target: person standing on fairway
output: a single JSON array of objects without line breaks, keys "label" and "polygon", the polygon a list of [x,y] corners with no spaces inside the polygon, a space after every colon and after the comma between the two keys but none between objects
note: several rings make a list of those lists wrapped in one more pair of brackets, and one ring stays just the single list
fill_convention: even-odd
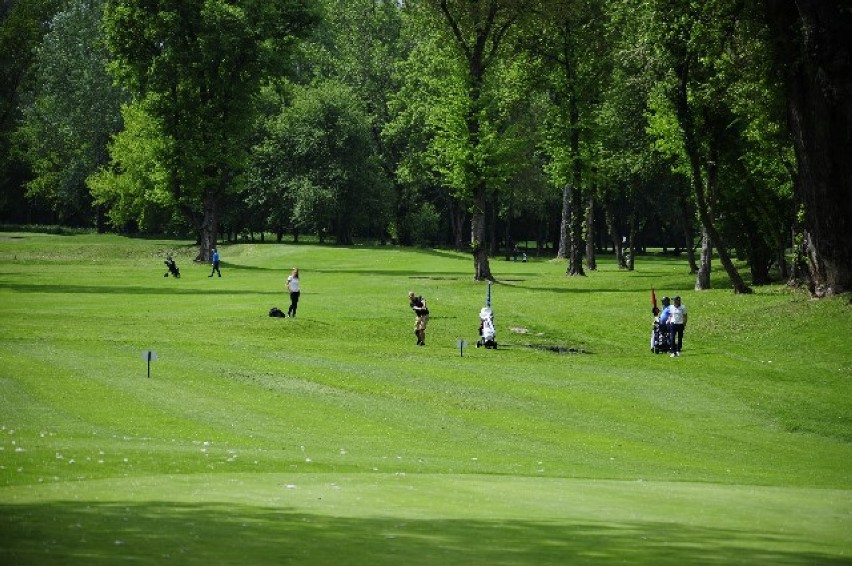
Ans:
[{"label": "person standing on fairway", "polygon": [[671,306],[671,299],[667,296],[662,297],[662,304],[663,308],[658,318],[659,324],[659,330],[666,336],[666,340],[671,350],[671,326],[669,322],[669,318]]},{"label": "person standing on fairway", "polygon": [[287,287],[290,295],[291,303],[287,314],[291,317],[295,317],[299,299],[300,297],[300,286],[299,271],[297,267],[293,267],[290,275],[287,279]]},{"label": "person standing on fairway", "polygon": [[213,252],[212,257],[212,269],[211,274],[207,277],[213,277],[213,273],[218,273],[218,276],[221,277],[221,273],[219,268],[220,260],[219,254],[217,249],[213,247],[212,252]]},{"label": "person standing on fairway", "polygon": [[414,333],[417,338],[417,346],[425,346],[425,334],[426,328],[429,318],[429,311],[426,305],[425,299],[421,296],[416,296],[414,292],[410,290],[409,295],[410,305],[416,316]]},{"label": "person standing on fairway", "polygon": [[687,321],[687,309],[681,302],[680,295],[673,298],[673,303],[669,310],[669,320],[671,331],[670,337],[672,350],[671,357],[679,357],[682,349],[682,344],[683,336]]}]

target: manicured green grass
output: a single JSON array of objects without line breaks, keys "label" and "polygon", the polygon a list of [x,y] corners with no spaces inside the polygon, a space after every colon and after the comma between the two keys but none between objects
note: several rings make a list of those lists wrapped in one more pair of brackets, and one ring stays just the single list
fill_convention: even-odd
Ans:
[{"label": "manicured green grass", "polygon": [[[307,245],[246,244],[221,246],[223,277],[208,278],[209,266],[194,264],[192,244],[92,235],[62,236],[0,233],[0,564],[89,563],[511,564],[640,563],[841,564],[852,560],[852,358],[849,298],[814,301],[781,285],[758,289],[749,297],[726,290],[724,273],[714,276],[715,290],[696,293],[684,260],[651,256],[638,258],[636,272],[621,272],[606,255],[587,278],[565,278],[565,262],[534,259],[525,264],[492,259],[498,351],[473,348],[486,285],[471,281],[471,257],[450,251]],[[675,359],[649,353],[651,285],[659,296],[681,294],[690,312],[683,357]],[[269,307],[288,308],[285,278],[294,264],[301,268],[303,289],[298,318],[268,318]],[[416,347],[407,291],[425,295],[432,314],[425,348]],[[174,252],[183,278],[163,278],[165,251]],[[157,351],[148,379],[142,351]],[[456,341],[468,341],[462,357]]]}]

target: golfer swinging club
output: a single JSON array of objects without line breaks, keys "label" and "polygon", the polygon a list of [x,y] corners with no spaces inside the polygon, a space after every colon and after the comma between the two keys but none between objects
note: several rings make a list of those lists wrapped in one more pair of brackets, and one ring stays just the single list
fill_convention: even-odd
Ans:
[{"label": "golfer swinging club", "polygon": [[425,299],[421,296],[416,296],[414,292],[410,291],[408,295],[410,300],[410,306],[416,315],[414,332],[417,339],[417,346],[425,346],[425,332],[429,317],[429,311],[426,305]]}]

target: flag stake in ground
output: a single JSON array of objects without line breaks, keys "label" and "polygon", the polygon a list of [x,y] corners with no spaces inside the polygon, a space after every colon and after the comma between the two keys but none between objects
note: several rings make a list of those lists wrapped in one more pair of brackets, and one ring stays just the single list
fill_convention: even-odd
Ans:
[{"label": "flag stake in ground", "polygon": [[466,341],[462,339],[457,339],[457,344],[460,350],[460,357],[463,357],[463,350],[467,343]]},{"label": "flag stake in ground", "polygon": [[147,362],[147,377],[150,378],[150,373],[151,361],[156,360],[157,358],[156,352],[152,350],[147,350],[142,353],[143,360]]}]

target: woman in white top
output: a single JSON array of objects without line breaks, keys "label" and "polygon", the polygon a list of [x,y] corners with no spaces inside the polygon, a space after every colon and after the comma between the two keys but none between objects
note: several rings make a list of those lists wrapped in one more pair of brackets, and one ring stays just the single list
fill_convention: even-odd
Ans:
[{"label": "woman in white top", "polygon": [[296,312],[300,295],[300,286],[299,271],[297,267],[293,267],[292,271],[287,280],[287,287],[290,294],[291,302],[290,306],[288,310],[288,315],[292,317],[296,317]]}]

